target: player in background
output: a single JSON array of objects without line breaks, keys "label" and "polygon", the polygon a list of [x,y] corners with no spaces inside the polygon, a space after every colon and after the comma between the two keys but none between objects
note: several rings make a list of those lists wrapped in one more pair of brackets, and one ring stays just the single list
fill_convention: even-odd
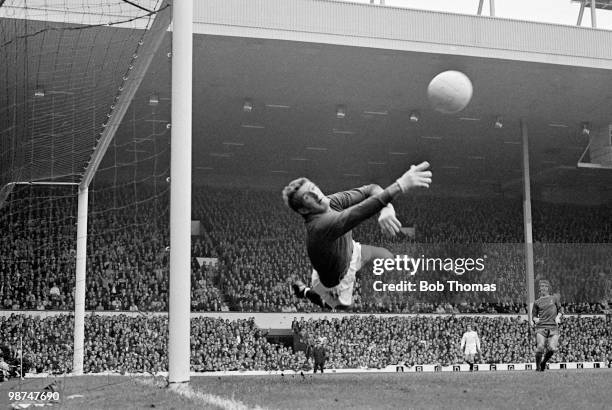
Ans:
[{"label": "player in background", "polygon": [[481,354],[480,345],[480,340],[476,331],[473,330],[471,325],[467,325],[467,331],[463,335],[461,341],[461,350],[464,356],[464,360],[469,364],[470,371],[473,371],[474,367],[474,361],[476,353]]},{"label": "player in background", "polygon": [[560,295],[551,295],[551,286],[549,280],[539,280],[539,287],[540,297],[535,301],[532,311],[532,318],[535,329],[536,337],[536,351],[535,355],[536,363],[536,371],[545,371],[546,364],[558,349],[558,344],[560,335],[559,326],[563,311],[560,302]]},{"label": "player in background", "polygon": [[4,361],[4,357],[0,352],[0,382],[8,381],[10,377],[10,365]]},{"label": "player in background", "polygon": [[324,373],[325,364],[329,357],[326,348],[324,344],[326,342],[326,338],[320,337],[317,341],[316,345],[310,350],[309,354],[312,358],[314,363],[314,368],[312,372],[316,374],[317,370],[319,369],[321,373]]},{"label": "player in background", "polygon": [[404,372],[405,365],[406,365],[403,355],[398,359],[398,361],[396,365],[396,372]]},{"label": "player in background", "polygon": [[307,298],[315,304],[325,308],[336,309],[345,309],[352,305],[356,274],[364,265],[377,258],[393,258],[393,254],[386,249],[357,243],[352,239],[352,229],[364,221],[380,212],[378,222],[383,233],[393,236],[400,232],[401,225],[390,202],[396,197],[418,187],[428,188],[431,183],[432,172],[428,171],[429,163],[425,162],[413,167],[384,190],[380,186],[373,184],[327,196],[312,182],[306,178],[300,178],[291,182],[283,189],[282,194],[285,204],[303,217],[307,232],[307,252],[313,268],[310,288],[299,280],[292,285],[294,292],[298,298]]}]

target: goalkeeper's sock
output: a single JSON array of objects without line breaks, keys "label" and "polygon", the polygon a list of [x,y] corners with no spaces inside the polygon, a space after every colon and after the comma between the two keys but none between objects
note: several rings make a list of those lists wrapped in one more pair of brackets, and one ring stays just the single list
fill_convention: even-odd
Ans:
[{"label": "goalkeeper's sock", "polygon": [[306,293],[309,289],[303,282],[298,280],[292,284],[292,288],[294,293],[296,297],[300,298],[304,298]]},{"label": "goalkeeper's sock", "polygon": [[535,356],[536,362],[536,370],[539,371],[541,370],[542,356],[542,352],[536,352]]},{"label": "goalkeeper's sock", "polygon": [[541,365],[542,370],[544,370],[547,363],[554,354],[555,352],[551,350],[548,350],[544,356]]},{"label": "goalkeeper's sock", "polygon": [[311,301],[313,303],[321,307],[326,308],[328,305],[324,302],[319,294],[307,287],[304,293],[305,297]]}]

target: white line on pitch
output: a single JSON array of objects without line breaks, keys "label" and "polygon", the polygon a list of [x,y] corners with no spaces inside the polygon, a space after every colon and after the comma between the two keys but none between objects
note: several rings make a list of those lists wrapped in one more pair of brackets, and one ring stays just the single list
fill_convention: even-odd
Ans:
[{"label": "white line on pitch", "polygon": [[[200,392],[187,385],[178,384],[170,387],[169,391],[205,405],[213,405],[221,408],[225,410],[235,410],[262,409],[260,406],[250,407],[240,401],[212,394]],[[149,379],[142,379],[136,378],[135,381],[142,384],[155,387],[159,387],[159,383],[156,383],[155,380]]]}]

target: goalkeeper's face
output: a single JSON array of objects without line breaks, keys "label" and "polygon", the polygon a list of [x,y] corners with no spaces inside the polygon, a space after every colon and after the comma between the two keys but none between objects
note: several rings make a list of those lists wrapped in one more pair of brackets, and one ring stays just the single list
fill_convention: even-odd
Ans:
[{"label": "goalkeeper's face", "polygon": [[550,287],[548,284],[542,283],[539,287],[540,296],[546,296],[550,295]]},{"label": "goalkeeper's face", "polygon": [[313,182],[309,181],[302,185],[296,194],[301,198],[304,214],[314,214],[326,212],[329,207],[329,200]]}]

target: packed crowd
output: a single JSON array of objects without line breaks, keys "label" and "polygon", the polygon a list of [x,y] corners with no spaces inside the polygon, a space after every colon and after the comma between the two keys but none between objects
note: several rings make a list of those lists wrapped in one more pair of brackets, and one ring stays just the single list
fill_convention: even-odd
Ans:
[{"label": "packed crowd", "polygon": [[[496,283],[497,292],[423,292],[416,294],[372,293],[373,276],[364,270],[357,286],[354,311],[361,312],[459,313],[524,313],[526,295],[521,205],[519,201],[501,198],[437,198],[419,196],[400,200],[395,207],[404,225],[416,227],[416,239],[382,237],[375,221],[371,220],[355,229],[353,238],[363,243],[386,247],[398,255],[437,257],[486,257],[485,271],[460,275],[437,271],[415,279],[458,280],[465,283]],[[304,229],[300,218],[284,207],[277,191],[208,188],[193,189],[192,219],[201,221],[204,230],[192,242],[192,310],[197,311],[216,311],[291,312],[320,310],[305,301],[294,298],[289,286],[297,278],[309,282],[311,269],[305,248]],[[100,188],[91,192],[88,233],[86,306],[88,310],[143,311],[162,311],[168,309],[168,191],[144,186],[116,189]],[[27,188],[15,191],[0,215],[0,308],[8,310],[69,310],[73,309],[76,245],[76,194],[65,188]],[[610,208],[533,203],[535,275],[549,279],[570,313],[602,313],[605,302],[612,299],[612,213]],[[215,258],[215,264],[199,264],[197,257]]]},{"label": "packed crowd", "polygon": [[[527,323],[516,317],[463,317],[445,316],[383,317],[350,315],[339,319],[293,320],[294,338],[312,344],[320,338],[325,338],[330,358],[327,368],[382,368],[403,361],[410,365],[429,364],[451,365],[463,362],[459,343],[467,325],[471,324],[480,335],[482,352],[481,363],[511,363],[532,362],[534,355],[533,336]],[[85,337],[84,372],[89,373],[111,372],[128,373],[154,373],[168,370],[167,343],[168,321],[166,315],[87,315],[85,323]],[[267,332],[256,327],[253,319],[230,320],[218,318],[197,317],[191,320],[191,371],[272,370],[301,369],[308,365],[304,352],[269,342],[266,338]],[[0,348],[5,359],[17,363],[23,354],[24,371],[34,373],[66,373],[71,371],[73,350],[73,319],[71,315],[63,314],[43,318],[14,314],[9,316],[0,316]],[[607,361],[612,349],[609,318],[597,317],[566,317],[561,327],[560,351],[553,357],[553,361]]]},{"label": "packed crowd", "polygon": [[[415,241],[404,238],[389,239],[382,236],[375,221],[371,220],[354,229],[354,238],[359,242],[386,247],[398,255],[437,257],[485,257],[486,270],[460,276],[443,272],[427,272],[428,280],[457,280],[468,283],[496,283],[498,291],[489,293],[455,292],[425,292],[418,294],[377,294],[372,291],[372,281],[378,279],[364,271],[356,287],[354,312],[464,313],[526,313],[525,298],[526,294],[521,204],[507,199],[482,199],[418,197],[409,201],[400,201],[395,207],[403,224],[417,228]],[[231,268],[224,277],[222,288],[233,311],[318,311],[318,308],[291,297],[290,283],[297,278],[309,282],[311,268],[306,254],[304,229],[300,218],[285,207],[276,192],[229,189],[210,189],[205,192],[196,192],[195,217],[207,221],[210,234],[221,256]],[[607,208],[571,207],[542,204],[542,212],[534,212],[534,229],[536,241],[534,246],[536,278],[545,277],[552,281],[569,311],[579,313],[602,313],[602,302],[612,298],[612,243],[590,243],[593,239],[610,241],[612,217]],[[548,244],[548,240],[557,240],[554,227],[569,219],[576,220],[583,228],[597,231],[594,235],[568,234],[562,244]],[[404,275],[394,277],[397,281],[408,278]],[[585,241],[577,246],[573,241]]]},{"label": "packed crowd", "polygon": [[[515,363],[532,362],[534,355],[533,336],[527,322],[517,317],[456,317],[448,316],[382,317],[354,315],[340,318],[317,320],[294,320],[293,331],[309,344],[320,338],[326,338],[330,357],[329,368],[380,368],[403,361],[409,364],[433,364],[448,365],[462,363],[460,340],[469,323],[480,335],[482,355],[480,363]],[[561,326],[560,351],[553,357],[553,361],[598,361],[605,362],[612,351],[612,342],[610,338],[609,321],[602,317],[566,317]]]},{"label": "packed crowd", "polygon": [[[134,200],[133,192],[128,189],[119,191],[104,189],[91,192],[88,228],[86,306],[87,310],[142,311],[162,311],[168,309],[168,225],[167,192],[155,192],[148,186],[139,187],[138,200]],[[34,194],[31,187],[17,192],[0,213],[0,230],[4,233],[0,238],[0,308],[8,310],[72,310],[74,305],[76,246],[76,196],[64,188],[53,188]],[[219,276],[225,269],[222,262],[213,266],[199,264],[194,256],[208,256],[216,259],[216,250],[209,237],[203,235],[192,241],[192,308],[201,311],[222,311],[228,309],[221,291],[216,285]]]},{"label": "packed crowd", "polygon": [[271,193],[264,191],[255,193],[230,190],[218,189],[194,192],[194,218],[207,222],[208,231],[228,269],[222,279],[221,286],[233,310],[244,311],[260,311],[265,312],[282,310],[289,311],[305,310],[310,307],[308,303],[295,299],[290,291],[290,286],[293,281],[309,270],[309,264],[304,245],[302,229],[280,205],[272,200]]},{"label": "packed crowd", "polygon": [[[85,338],[84,373],[98,373],[108,371],[124,373],[152,373],[168,370],[167,344],[168,316],[143,315],[130,316],[121,314],[109,316],[87,315],[85,322]],[[293,354],[289,347],[268,343],[265,332],[257,328],[252,320],[230,320],[200,317],[191,320],[191,367],[193,371],[252,370],[270,370],[297,369],[305,362],[304,353]],[[5,359],[18,358],[23,343],[24,372],[43,373],[68,373],[72,368],[74,320],[72,316],[64,314],[41,318],[22,315],[0,316],[0,348],[6,350]]]}]

